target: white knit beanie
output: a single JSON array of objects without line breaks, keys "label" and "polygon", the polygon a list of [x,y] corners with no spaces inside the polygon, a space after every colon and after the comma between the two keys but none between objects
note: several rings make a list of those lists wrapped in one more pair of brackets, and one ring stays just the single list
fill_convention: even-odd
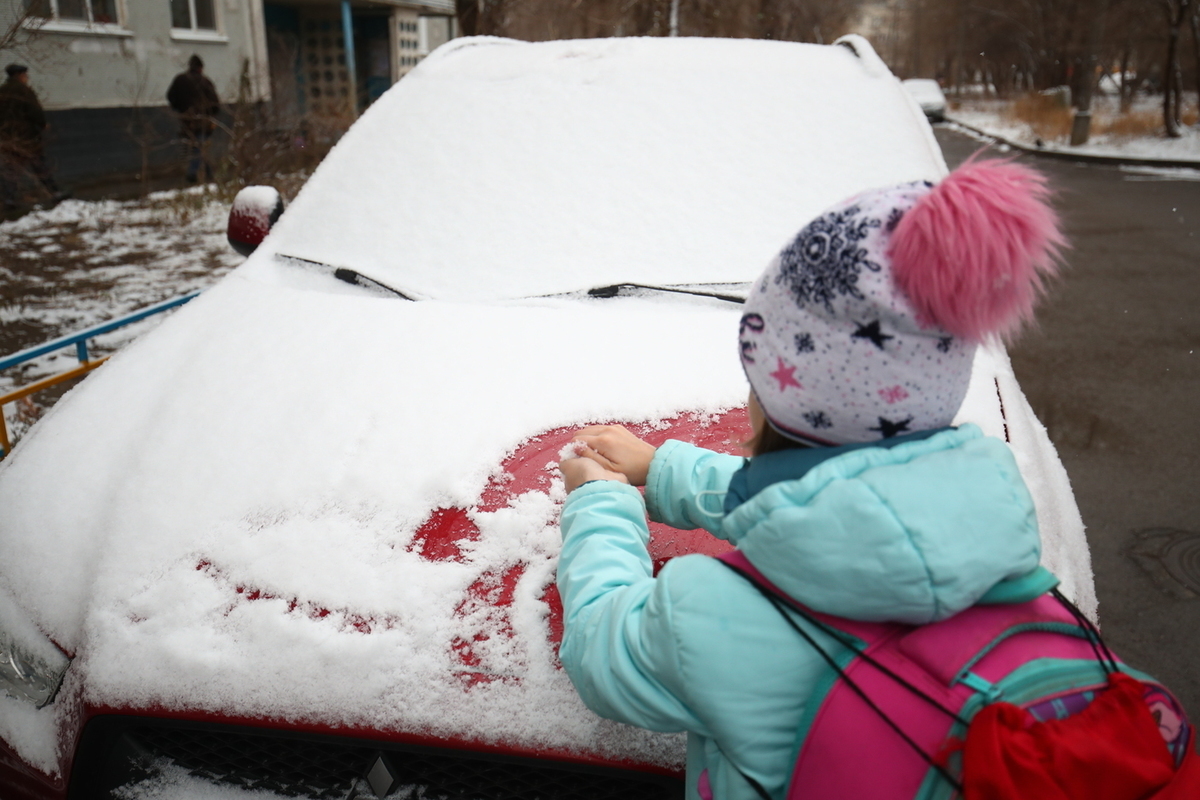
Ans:
[{"label": "white knit beanie", "polygon": [[989,336],[1011,334],[1030,316],[1046,275],[1053,274],[1058,250],[1065,244],[1055,214],[1046,203],[1045,179],[1034,171],[1010,162],[970,161],[935,186],[925,181],[870,191],[837,204],[809,223],[776,257],[752,287],[740,325],[739,340],[743,368],[769,423],[785,436],[808,444],[825,445],[872,441],[950,425],[967,391],[976,345]]}]

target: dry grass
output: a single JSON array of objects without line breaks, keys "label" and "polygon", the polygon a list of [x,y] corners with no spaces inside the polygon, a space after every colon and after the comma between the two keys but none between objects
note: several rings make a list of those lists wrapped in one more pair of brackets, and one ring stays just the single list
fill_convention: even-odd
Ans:
[{"label": "dry grass", "polygon": [[1098,115],[1094,117],[1093,122],[1092,132],[1096,134],[1104,134],[1119,138],[1127,138],[1162,135],[1164,130],[1162,112],[1158,111],[1134,111],[1116,116]]},{"label": "dry grass", "polygon": [[1038,137],[1047,140],[1052,140],[1068,136],[1072,126],[1073,113],[1070,107],[1059,96],[1035,93],[1021,96],[1014,101],[1005,112],[1007,116],[1027,123]]},{"label": "dry grass", "polygon": [[[1006,117],[1027,123],[1037,136],[1047,141],[1066,140],[1070,134],[1075,111],[1057,95],[1034,93],[1017,98],[1003,112]],[[1166,135],[1160,106],[1149,108],[1143,107],[1123,114],[1119,112],[1117,103],[1099,99],[1093,106],[1092,135],[1105,135],[1120,139],[1144,137],[1160,137]],[[1181,115],[1184,126],[1195,125],[1200,117],[1200,110],[1194,102],[1186,101]]]},{"label": "dry grass", "polygon": [[[1106,135],[1120,139],[1143,137],[1160,137],[1166,135],[1161,108],[1135,110],[1121,115],[1114,109],[1109,111],[1101,110],[1094,112],[1092,129],[1093,133]],[[1184,105],[1181,115],[1183,125],[1189,126],[1195,125],[1200,114],[1196,105],[1189,102]]]}]

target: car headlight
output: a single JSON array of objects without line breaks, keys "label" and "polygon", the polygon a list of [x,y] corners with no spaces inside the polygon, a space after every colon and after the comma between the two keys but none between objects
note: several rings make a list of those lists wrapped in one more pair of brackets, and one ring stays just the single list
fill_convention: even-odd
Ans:
[{"label": "car headlight", "polygon": [[14,698],[31,703],[39,708],[51,702],[62,681],[70,661],[61,651],[30,622],[25,614],[7,594],[0,589],[0,691]]}]

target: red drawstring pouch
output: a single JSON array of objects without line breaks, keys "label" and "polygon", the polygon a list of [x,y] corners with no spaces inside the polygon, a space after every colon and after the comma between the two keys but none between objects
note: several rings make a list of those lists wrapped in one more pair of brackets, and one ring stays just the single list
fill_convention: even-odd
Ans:
[{"label": "red drawstring pouch", "polygon": [[1026,711],[1009,703],[993,703],[980,710],[971,722],[963,751],[963,797],[967,800],[1193,800],[1200,797],[1200,761],[1191,745],[1178,770],[1144,698],[1144,685],[1124,674],[1115,672],[1109,675],[1109,686],[1081,712],[1062,720],[1037,721]]}]

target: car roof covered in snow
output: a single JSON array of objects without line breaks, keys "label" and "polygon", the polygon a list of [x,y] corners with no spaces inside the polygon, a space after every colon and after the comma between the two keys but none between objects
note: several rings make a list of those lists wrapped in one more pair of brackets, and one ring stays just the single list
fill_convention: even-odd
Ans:
[{"label": "car roof covered in snow", "polygon": [[662,285],[751,281],[794,232],[822,209],[863,189],[913,180],[941,178],[946,168],[932,133],[866,40],[851,35],[838,47],[744,40],[698,39],[614,39],[529,43],[493,38],[460,39],[442,47],[377,101],[328,156],[268,239],[256,261],[276,253],[356,271],[416,298],[471,300],[536,296],[627,282]]}]

